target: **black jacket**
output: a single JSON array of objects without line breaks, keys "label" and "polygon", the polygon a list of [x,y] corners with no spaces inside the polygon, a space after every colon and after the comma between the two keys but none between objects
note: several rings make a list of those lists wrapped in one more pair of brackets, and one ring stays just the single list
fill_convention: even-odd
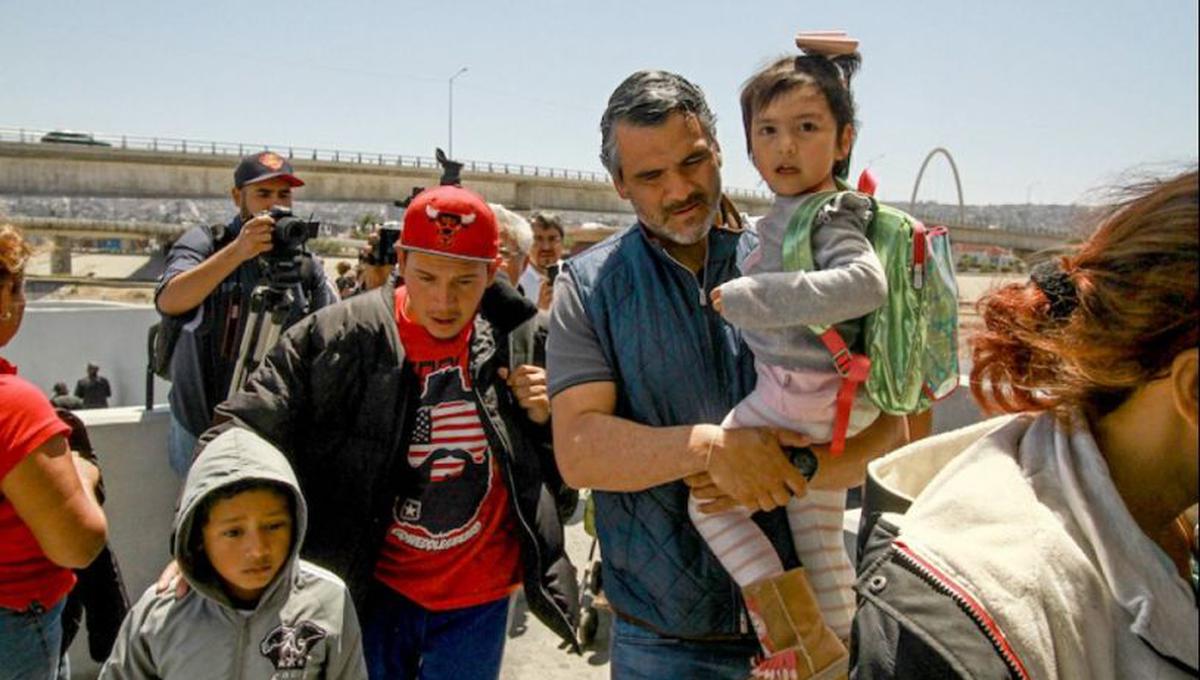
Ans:
[{"label": "black jacket", "polygon": [[[101,662],[109,656],[123,620],[130,606],[118,563],[107,543],[97,557],[86,567],[74,571],[78,581],[67,597],[61,618],[63,631],[61,650],[66,653],[85,619],[89,654],[93,660]],[[57,416],[70,427],[69,440],[70,449],[77,452],[85,459],[99,466],[99,462],[93,448],[85,425],[79,417],[66,408],[57,407]],[[101,505],[105,500],[104,482],[102,477],[96,489],[97,498]]]},{"label": "black jacket", "polygon": [[[288,330],[237,394],[217,407],[217,426],[204,437],[205,441],[234,423],[255,430],[283,451],[293,466],[310,507],[310,522],[302,556],[330,569],[345,579],[361,613],[385,534],[391,522],[395,491],[409,469],[403,462],[418,403],[417,380],[405,364],[394,315],[394,289],[390,285],[319,310]],[[489,445],[500,461],[518,527],[526,595],[531,611],[559,635],[577,648],[573,631],[579,615],[575,570],[565,553],[563,530],[544,480],[554,465],[549,427],[532,425],[496,371],[508,362],[507,333],[536,312],[530,304],[509,305],[506,312],[492,315],[495,325],[477,315],[470,349],[469,368]]]},{"label": "black jacket", "polygon": [[851,678],[856,680],[906,678],[920,678],[924,680],[951,680],[1024,678],[1021,669],[1006,657],[1004,646],[988,636],[988,627],[974,614],[971,604],[957,596],[950,584],[916,564],[893,544],[898,529],[883,519],[877,519],[872,526],[859,562],[859,577],[855,587],[859,597],[851,638]]},{"label": "black jacket", "polygon": [[905,514],[913,501],[886,487],[869,470],[865,486],[858,538],[858,577],[855,587],[859,599],[851,635],[851,677],[855,680],[877,680],[899,678],[921,678],[925,680],[947,680],[1024,678],[1022,667],[1006,654],[1006,647],[992,635],[970,600],[959,595],[953,583],[921,566],[894,543],[900,530],[881,516],[887,513]]}]

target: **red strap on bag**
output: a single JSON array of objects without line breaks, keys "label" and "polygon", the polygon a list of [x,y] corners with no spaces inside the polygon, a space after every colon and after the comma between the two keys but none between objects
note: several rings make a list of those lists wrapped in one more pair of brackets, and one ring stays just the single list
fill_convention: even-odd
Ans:
[{"label": "red strap on bag", "polygon": [[868,379],[871,363],[868,356],[861,354],[853,354],[835,327],[831,327],[818,336],[833,357],[835,368],[842,379],[836,399],[836,408],[830,447],[831,453],[836,456],[844,452],[850,417],[857,391],[859,385]]}]

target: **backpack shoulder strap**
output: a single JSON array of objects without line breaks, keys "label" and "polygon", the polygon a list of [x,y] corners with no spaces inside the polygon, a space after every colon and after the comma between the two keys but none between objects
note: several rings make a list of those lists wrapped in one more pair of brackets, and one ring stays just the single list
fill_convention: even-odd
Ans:
[{"label": "backpack shoulder strap", "polygon": [[228,230],[228,226],[224,223],[213,223],[208,226],[208,231],[212,239],[213,247],[214,252],[220,249],[230,241]]},{"label": "backpack shoulder strap", "polygon": [[815,269],[815,262],[812,251],[812,227],[817,214],[839,194],[835,191],[814,193],[805,199],[792,215],[784,234],[782,260],[785,269],[789,271],[811,271]]}]

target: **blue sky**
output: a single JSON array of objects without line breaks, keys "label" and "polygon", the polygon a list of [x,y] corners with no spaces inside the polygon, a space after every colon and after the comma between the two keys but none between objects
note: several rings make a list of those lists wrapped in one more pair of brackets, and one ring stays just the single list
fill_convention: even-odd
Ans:
[{"label": "blue sky", "polygon": [[[1197,157],[1197,3],[1193,0],[1054,2],[924,2],[920,3],[702,2],[414,2],[256,3],[111,0],[103,3],[0,0],[0,126],[54,128],[428,155],[447,138],[447,79],[462,65],[470,70],[455,81],[455,151],[459,157],[600,171],[598,121],[610,91],[630,72],[647,66],[675,70],[703,87],[716,114],[728,186],[762,188],[744,152],[737,98],[739,85],[765,60],[794,51],[792,36],[799,29],[843,28],[861,39],[865,65],[855,83],[861,127],[854,172],[869,162],[880,177],[883,197],[907,199],[921,161],[931,148],[945,145],[959,161],[967,203],[1076,202],[1094,200],[1088,189],[1117,181],[1131,167],[1156,170],[1194,163]],[[948,167],[935,162],[922,185],[920,198],[950,201],[955,197]]]}]

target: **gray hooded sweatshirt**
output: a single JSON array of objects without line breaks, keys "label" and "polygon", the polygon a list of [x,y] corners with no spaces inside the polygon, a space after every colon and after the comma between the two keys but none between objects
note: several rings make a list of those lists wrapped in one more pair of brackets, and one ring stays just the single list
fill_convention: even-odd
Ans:
[{"label": "gray hooded sweatshirt", "polygon": [[[367,678],[357,617],[347,588],[336,575],[298,558],[307,524],[307,507],[291,468],[280,452],[258,435],[243,429],[230,429],[214,439],[195,462],[187,478],[174,524],[173,553],[190,587],[186,595],[176,600],[173,590],[159,595],[151,585],[126,617],[113,650],[100,673],[101,679],[152,678],[277,680]],[[192,550],[189,537],[202,528],[194,525],[196,511],[205,497],[226,486],[249,478],[278,482],[292,491],[294,514],[293,538],[290,556],[252,610],[238,610],[225,593],[205,555]]]}]

